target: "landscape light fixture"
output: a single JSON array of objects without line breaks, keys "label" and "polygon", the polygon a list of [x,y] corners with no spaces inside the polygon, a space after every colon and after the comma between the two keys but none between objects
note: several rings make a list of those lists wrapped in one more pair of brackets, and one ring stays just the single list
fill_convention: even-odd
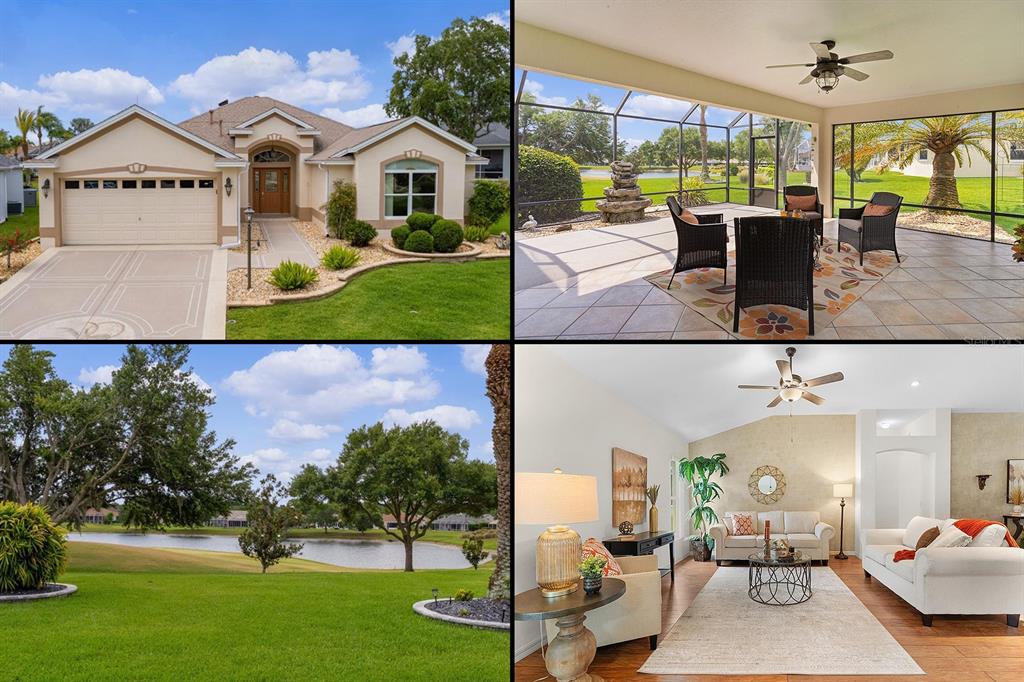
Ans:
[{"label": "landscape light fixture", "polygon": [[432,588],[431,590],[435,604],[437,603],[437,599],[439,591],[438,588]]}]

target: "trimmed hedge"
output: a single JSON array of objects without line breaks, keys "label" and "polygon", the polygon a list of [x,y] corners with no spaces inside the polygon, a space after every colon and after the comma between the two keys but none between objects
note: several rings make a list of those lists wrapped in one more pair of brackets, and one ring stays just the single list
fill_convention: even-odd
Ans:
[{"label": "trimmed hedge", "polygon": [[466,222],[470,225],[481,226],[489,226],[499,219],[502,214],[508,210],[510,201],[510,190],[509,183],[504,180],[494,180],[482,179],[475,182],[473,194],[468,202],[469,214]]},{"label": "trimmed hedge", "polygon": [[405,242],[411,233],[409,226],[404,224],[391,229],[391,237],[394,244],[398,249],[403,249]]},{"label": "trimmed hedge", "polygon": [[463,231],[461,226],[457,222],[450,220],[439,220],[432,226],[431,231],[434,243],[434,251],[441,253],[453,253],[463,241]]},{"label": "trimmed hedge", "polygon": [[434,240],[431,234],[424,230],[417,230],[412,232],[404,242],[404,250],[412,252],[423,253],[430,253],[434,251]]},{"label": "trimmed hedge", "polygon": [[65,569],[67,561],[66,541],[63,532],[55,525],[42,507],[31,503],[22,505],[11,502],[0,502],[0,593],[40,589],[50,582],[54,582]]},{"label": "trimmed hedge", "polygon": [[372,240],[378,236],[377,229],[365,221],[352,221],[346,229],[347,234],[347,238],[353,246],[361,247],[369,244]]},{"label": "trimmed hedge", "polygon": [[330,234],[336,238],[346,238],[346,233],[349,223],[355,220],[356,210],[356,185],[346,181],[340,180],[334,183],[333,189],[327,202],[322,208],[326,213],[326,222]]},{"label": "trimmed hedge", "polygon": [[441,217],[437,215],[418,212],[414,212],[408,216],[406,221],[412,231],[425,230],[430,231],[432,227]]},{"label": "trimmed hedge", "polygon": [[[578,166],[571,158],[531,146],[519,146],[519,170],[516,189],[519,203],[539,201],[583,198],[583,189]],[[563,203],[540,205],[520,209],[516,224],[520,225],[526,220],[529,213],[540,223],[548,223],[575,218],[581,214],[581,206],[579,201],[568,201]]]}]

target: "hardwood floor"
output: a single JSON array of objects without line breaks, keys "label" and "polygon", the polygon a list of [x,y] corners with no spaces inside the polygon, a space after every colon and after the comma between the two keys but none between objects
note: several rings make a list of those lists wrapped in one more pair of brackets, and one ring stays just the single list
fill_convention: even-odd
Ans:
[{"label": "hardwood floor", "polygon": [[[751,676],[679,675],[649,675],[636,672],[650,654],[647,638],[600,648],[589,671],[602,676],[607,680],[641,680],[648,682],[844,682],[1024,682],[1024,626],[1012,629],[1006,625],[1005,616],[936,616],[932,627],[924,627],[918,612],[874,579],[867,581],[856,556],[844,561],[831,560],[830,567],[926,672],[926,676],[826,676],[786,675]],[[701,563],[688,560],[677,565],[674,586],[667,576],[662,579],[663,593],[662,636],[666,635],[717,568],[713,562]],[[533,682],[547,675],[540,653],[535,652],[515,665],[515,681]],[[842,627],[841,614],[837,614],[835,627]]]}]

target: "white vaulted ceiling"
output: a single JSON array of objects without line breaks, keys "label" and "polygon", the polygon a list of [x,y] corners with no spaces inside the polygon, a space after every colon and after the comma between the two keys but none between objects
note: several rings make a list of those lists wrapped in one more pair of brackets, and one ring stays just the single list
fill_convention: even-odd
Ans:
[{"label": "white vaulted ceiling", "polygon": [[[516,0],[515,20],[635,55],[824,108],[1020,82],[1024,81],[1024,0],[559,0]],[[854,65],[871,77],[862,83],[843,77],[838,88],[827,95],[818,92],[814,84],[796,85],[811,69],[765,69],[765,65],[815,62],[809,43],[829,39],[836,41],[834,51],[841,57],[887,49],[895,53],[895,59]]]},{"label": "white vaulted ceiling", "polygon": [[[604,386],[648,416],[692,441],[773,415],[853,414],[862,409],[910,409],[951,408],[955,411],[1024,411],[1024,345],[874,345],[798,344],[793,369],[806,379],[842,370],[846,380],[813,389],[827,401],[820,407],[803,400],[769,409],[765,408],[775,394],[766,390],[739,390],[737,384],[775,384],[779,376],[774,361],[785,358],[785,345],[732,346],[723,344],[703,345],[554,344],[542,347],[544,352],[552,352],[578,372]],[[532,352],[535,347],[521,347],[522,352]]]}]

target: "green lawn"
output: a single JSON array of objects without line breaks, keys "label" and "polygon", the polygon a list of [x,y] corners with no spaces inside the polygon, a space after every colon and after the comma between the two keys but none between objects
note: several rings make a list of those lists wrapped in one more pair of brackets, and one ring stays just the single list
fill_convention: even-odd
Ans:
[{"label": "green lawn", "polygon": [[16,231],[20,231],[22,239],[32,239],[39,236],[39,209],[37,205],[34,207],[27,207],[22,214],[14,215],[9,215],[6,221],[0,224],[0,239],[6,240],[13,237]]},{"label": "green lawn", "polygon": [[[645,178],[641,176],[639,180],[639,185],[645,193],[660,192],[675,192],[678,188],[678,178]],[[748,204],[747,183],[739,180],[737,176],[731,176],[730,181],[729,201],[733,203]],[[582,179],[583,187],[583,197],[596,197],[603,196],[603,188],[610,186],[610,180],[602,178]],[[717,187],[711,186],[704,191],[710,203],[722,203],[726,201],[726,194],[724,183],[719,182]],[[795,171],[788,174],[788,184],[806,184],[808,173]],[[655,205],[663,205],[668,195],[664,194],[655,194],[650,197]],[[581,203],[583,211],[588,212],[596,211],[595,201],[586,201]]]},{"label": "green lawn", "polygon": [[493,339],[508,338],[510,331],[509,292],[511,284],[509,259],[455,263],[414,263],[379,269],[356,278],[337,293],[316,301],[288,303],[259,308],[229,309],[228,314],[227,339],[384,339],[407,340],[432,339]]},{"label": "green lawn", "polygon": [[[363,534],[353,530],[339,529],[293,528],[286,535],[291,538],[329,538],[352,539],[374,539],[392,541],[397,541],[379,529],[372,529]],[[163,532],[174,534],[215,535],[239,535],[243,528],[202,527],[197,528],[177,527],[168,527]],[[461,532],[451,531],[428,530],[422,541],[461,546],[463,541]],[[117,524],[108,525],[102,524],[85,524],[82,528],[82,532],[109,532],[116,533],[131,532],[136,533],[140,531]],[[484,540],[485,549],[496,549],[496,539]],[[159,533],[162,531],[148,531],[152,533]]]},{"label": "green lawn", "polygon": [[[431,597],[431,587],[446,596],[463,587],[484,594],[489,571],[480,569],[397,572],[330,572],[334,568],[300,561],[262,576],[234,565],[231,558],[201,556],[216,553],[174,552],[70,543],[70,569],[60,580],[78,585],[79,592],[65,599],[2,605],[5,645],[0,647],[0,676],[6,680],[303,680],[320,679],[397,680],[502,680],[510,678],[509,634],[465,628],[427,619],[412,612],[412,602]],[[188,563],[167,561],[168,556],[187,555]]]}]

